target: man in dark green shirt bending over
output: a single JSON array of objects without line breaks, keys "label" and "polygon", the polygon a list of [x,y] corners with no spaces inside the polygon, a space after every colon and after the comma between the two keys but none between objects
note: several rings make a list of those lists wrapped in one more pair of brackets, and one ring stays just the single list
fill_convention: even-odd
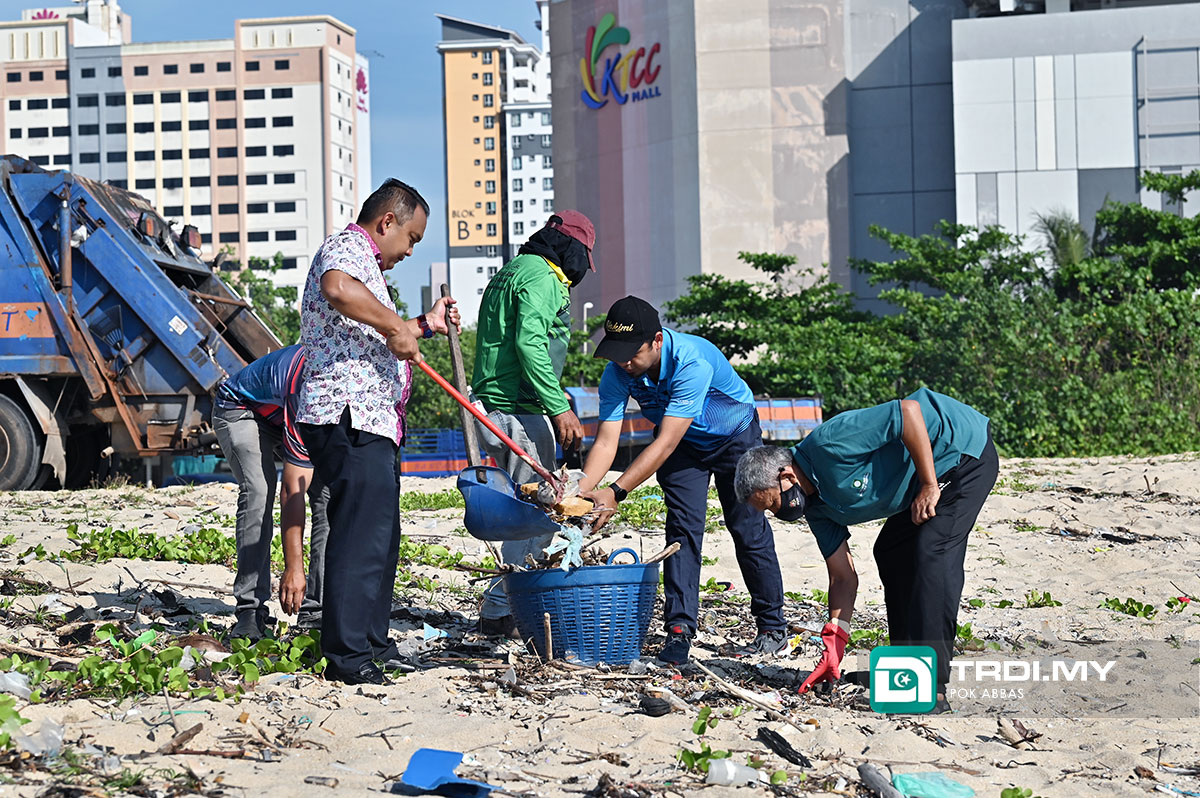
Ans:
[{"label": "man in dark green shirt bending over", "polygon": [[825,648],[822,658],[800,689],[804,692],[817,682],[840,679],[840,664],[847,644],[858,581],[847,542],[848,526],[887,518],[874,544],[874,555],[884,589],[890,645],[925,645],[936,652],[936,713],[949,711],[944,689],[949,679],[968,537],[998,475],[998,460],[987,417],[953,398],[922,388],[904,399],[835,415],[791,450],[766,446],[750,450],[739,461],[735,477],[736,498],[786,521],[806,519],[828,567],[830,619],[821,635]]},{"label": "man in dark green shirt bending over", "polygon": [[[595,240],[594,226],[587,216],[575,210],[559,211],[519,249],[519,254],[490,279],[480,306],[472,388],[493,422],[547,469],[555,470],[555,437],[565,450],[578,446],[584,431],[570,407],[560,383],[571,334],[570,289],[579,284],[589,270],[595,271],[591,253]],[[501,580],[496,579],[486,591],[478,630],[484,634],[517,636]],[[533,481],[534,471],[480,424],[479,429],[484,447],[518,484]],[[523,563],[527,554],[540,558],[553,535],[544,535],[525,541],[504,542],[500,555],[506,563]]]}]

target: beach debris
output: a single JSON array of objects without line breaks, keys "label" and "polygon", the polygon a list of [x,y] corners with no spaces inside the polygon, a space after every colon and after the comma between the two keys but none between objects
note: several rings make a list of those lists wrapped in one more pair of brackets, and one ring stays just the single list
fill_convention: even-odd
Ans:
[{"label": "beach debris", "polygon": [[711,760],[705,781],[710,784],[727,786],[740,785],[755,785],[762,781],[766,775],[755,769],[736,762],[729,758]]},{"label": "beach debris", "polygon": [[0,692],[11,694],[22,700],[28,700],[32,693],[28,675],[15,671],[0,673]]},{"label": "beach debris", "polygon": [[18,732],[12,736],[12,740],[18,749],[34,756],[55,756],[62,750],[65,733],[65,727],[52,719],[46,718],[42,722],[37,732],[28,734]]},{"label": "beach debris", "polygon": [[1043,735],[1040,733],[1030,729],[1016,719],[1008,719],[1001,716],[997,717],[998,732],[1003,739],[1016,749],[1023,750],[1031,743]]},{"label": "beach debris", "polygon": [[779,733],[763,725],[758,730],[756,739],[765,745],[776,754],[795,765],[807,768],[812,768],[813,764],[809,758],[795,748]]},{"label": "beach debris", "polygon": [[304,778],[304,783],[319,786],[331,788],[336,788],[340,782],[336,777],[322,776],[313,776],[311,775]]},{"label": "beach debris", "polygon": [[971,798],[976,794],[973,789],[949,778],[939,772],[902,774],[898,773],[893,775],[892,784],[907,798]]},{"label": "beach debris", "polygon": [[660,717],[669,714],[672,709],[671,703],[665,699],[648,696],[643,696],[639,702],[639,706],[643,713],[651,717]]},{"label": "beach debris", "polygon": [[901,792],[893,786],[890,780],[877,768],[869,763],[864,762],[857,767],[857,772],[864,785],[875,792],[881,798],[905,798]]},{"label": "beach debris", "polygon": [[461,764],[464,755],[459,752],[422,748],[414,752],[404,772],[400,777],[399,784],[426,793],[436,793],[444,795],[452,795],[458,798],[483,798],[499,788],[489,784],[459,778],[454,771]]},{"label": "beach debris", "polygon": [[576,526],[563,526],[555,535],[549,546],[545,549],[544,554],[548,558],[559,552],[563,552],[560,568],[565,571],[573,567],[583,566],[583,561],[580,555],[583,543],[584,535],[582,529]]},{"label": "beach debris", "polygon": [[430,625],[426,621],[423,625],[423,641],[427,642],[438,639],[449,637],[449,633],[444,630],[438,628]]}]

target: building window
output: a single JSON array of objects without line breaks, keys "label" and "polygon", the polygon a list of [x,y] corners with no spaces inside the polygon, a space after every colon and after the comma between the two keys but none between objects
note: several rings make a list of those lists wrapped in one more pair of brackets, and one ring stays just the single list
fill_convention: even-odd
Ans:
[{"label": "building window", "polygon": [[80,74],[81,78],[95,78],[95,68],[82,68]]},{"label": "building window", "polygon": [[483,107],[494,107],[494,94],[484,94],[482,100],[483,98]]},{"label": "building window", "polygon": [[151,122],[139,122],[134,124],[134,133],[153,133],[154,129],[154,124]]},{"label": "building window", "polygon": [[267,155],[267,148],[264,146],[251,146],[246,148],[246,157],[262,157]]},{"label": "building window", "polygon": [[541,137],[541,145],[544,149],[552,146],[552,140],[550,134],[543,134]]},{"label": "building window", "polygon": [[67,80],[69,76],[68,70],[56,70],[55,75],[56,80]]},{"label": "building window", "polygon": [[161,95],[161,102],[165,104],[177,104],[181,102],[181,93],[177,91],[173,92],[163,92]]},{"label": "building window", "polygon": [[544,190],[553,190],[553,177],[544,177],[543,180],[543,184],[542,186]]},{"label": "building window", "polygon": [[278,173],[274,175],[274,184],[293,184],[296,182],[294,173]]},{"label": "building window", "polygon": [[523,235],[524,229],[524,222],[514,222],[514,235]]},{"label": "building window", "polygon": [[490,73],[484,73],[482,77],[482,84],[485,86],[489,86],[493,85],[494,75]]},{"label": "building window", "polygon": [[472,101],[475,102],[479,100],[479,95],[477,94],[473,94],[472,97]]},{"label": "building window", "polygon": [[489,151],[495,149],[495,137],[485,137],[484,142],[484,149]]},{"label": "building window", "polygon": [[267,182],[267,175],[263,174],[256,175],[248,175],[246,179],[247,185],[265,185]]},{"label": "building window", "polygon": [[210,148],[191,148],[189,151],[189,158],[196,159],[210,159]]},{"label": "building window", "polygon": [[217,90],[215,94],[215,99],[218,101],[232,101],[236,99],[236,91],[231,89],[227,89],[225,90]]},{"label": "building window", "polygon": [[100,160],[98,152],[86,152],[80,154],[79,159],[80,163],[99,163]]},{"label": "building window", "polygon": [[495,159],[489,158],[485,160],[485,172],[494,172],[496,168],[496,164]]},{"label": "building window", "polygon": [[35,139],[40,139],[47,138],[49,134],[49,131],[47,127],[33,127],[29,129],[29,137]]},{"label": "building window", "polygon": [[522,137],[519,135],[513,135],[512,138],[512,149],[520,149],[522,145]]},{"label": "building window", "polygon": [[182,127],[182,122],[179,120],[166,120],[162,122],[161,129],[165,132],[174,132],[181,131]]},{"label": "building window", "polygon": [[[265,116],[261,118],[245,118],[245,128],[249,129],[258,128],[266,128],[266,121]],[[218,120],[218,127],[221,127],[220,122],[222,120]]]},{"label": "building window", "polygon": [[183,181],[182,177],[177,177],[173,178],[164,178],[162,182],[164,189],[174,189],[172,190],[182,189],[183,185]]},{"label": "building window", "polygon": [[77,107],[98,107],[99,99],[98,95],[94,94],[88,95],[79,95],[77,101]]},{"label": "building window", "polygon": [[244,99],[249,100],[260,100],[265,98],[265,89],[248,89],[244,91]]},{"label": "building window", "polygon": [[238,203],[226,203],[218,205],[218,213],[223,215],[238,214]]},{"label": "building window", "polygon": [[519,178],[513,178],[513,192],[519,192],[523,190],[523,179]]},{"label": "building window", "polygon": [[78,127],[79,135],[83,136],[98,135],[99,133],[99,124],[80,124]]},{"label": "building window", "polygon": [[216,121],[216,129],[236,129],[236,118],[232,117],[226,118],[218,118]]},{"label": "building window", "polygon": [[107,123],[105,130],[106,134],[121,135],[127,133],[127,128],[126,123]]},{"label": "building window", "polygon": [[9,132],[9,139],[18,139],[22,138],[22,128],[11,128]]},{"label": "building window", "polygon": [[163,66],[163,73],[171,75],[178,74],[178,64],[167,64]]},{"label": "building window", "polygon": [[135,151],[135,161],[153,161],[155,154],[153,150]]},{"label": "building window", "polygon": [[260,63],[257,61],[247,61],[245,64],[245,71],[260,71]]},{"label": "building window", "polygon": [[182,206],[164,206],[163,215],[169,217],[181,217],[183,214],[183,210]]},{"label": "building window", "polygon": [[219,243],[237,243],[239,240],[239,233],[235,231],[223,232],[219,234]]},{"label": "building window", "polygon": [[182,151],[177,149],[172,149],[170,150],[163,150],[162,154],[163,160],[182,160]]},{"label": "building window", "polygon": [[247,214],[256,214],[267,213],[269,209],[268,203],[251,203],[247,205]]},{"label": "building window", "polygon": [[48,101],[45,99],[30,99],[27,103],[27,110],[45,110],[48,106]]},{"label": "building window", "polygon": [[192,205],[192,214],[196,216],[211,216],[211,205]]},{"label": "building window", "polygon": [[153,104],[153,94],[149,93],[142,93],[133,95],[133,105],[149,105]]},{"label": "building window", "polygon": [[248,241],[253,242],[264,242],[269,240],[269,235],[267,231],[256,231],[248,233]]},{"label": "building window", "polygon": [[219,158],[237,157],[237,147],[218,147],[217,153]]},{"label": "building window", "polygon": [[113,67],[108,67],[107,71],[108,77],[113,78],[122,76],[122,67],[118,66]]},{"label": "building window", "polygon": [[20,82],[21,78],[20,73],[15,72],[11,72],[7,74],[7,82],[11,83]]},{"label": "building window", "polygon": [[297,241],[297,231],[293,230],[278,230],[275,234],[275,241]]},{"label": "building window", "polygon": [[195,131],[200,130],[209,130],[209,120],[205,119],[194,119],[189,121],[189,130]]},{"label": "building window", "polygon": [[551,121],[552,117],[551,112],[546,111],[541,113],[541,123],[544,125],[551,125]]},{"label": "building window", "polygon": [[482,64],[493,64],[493,51],[484,51],[482,54]]},{"label": "building window", "polygon": [[[295,257],[291,257],[282,259],[281,269],[294,269],[298,267],[298,259]],[[340,44],[340,34],[338,40]]]},{"label": "building window", "polygon": [[216,66],[217,72],[231,72],[231,62],[218,62]]},{"label": "building window", "polygon": [[29,158],[33,163],[40,166],[46,166],[50,164],[50,157],[45,155],[36,155]]},{"label": "building window", "polygon": [[69,165],[71,161],[71,157],[70,154],[59,154],[54,156],[53,161],[54,165]]},{"label": "building window", "polygon": [[51,107],[57,109],[66,109],[70,107],[70,102],[68,97],[59,97],[51,99]]},{"label": "building window", "polygon": [[485,184],[485,193],[491,194],[496,192],[496,184],[494,180],[488,180]]},{"label": "building window", "polygon": [[495,126],[495,118],[492,114],[487,116],[483,117],[483,125],[484,129],[493,129]]},{"label": "building window", "polygon": [[513,170],[522,170],[522,161],[523,159],[519,156],[518,156],[512,160],[512,166]]},{"label": "building window", "polygon": [[290,60],[286,59],[280,59],[274,61],[274,68],[277,70],[290,70]]},{"label": "building window", "polygon": [[495,201],[490,201],[486,203],[486,215],[495,215],[497,207]]},{"label": "building window", "polygon": [[293,89],[289,87],[285,88],[272,88],[271,95],[272,99],[284,99],[293,97]]},{"label": "building window", "polygon": [[137,179],[135,182],[135,188],[140,190],[143,189],[151,189],[155,188],[155,180],[151,178],[149,179]]},{"label": "building window", "polygon": [[52,135],[56,137],[64,137],[70,135],[70,126],[59,126],[52,129]]},{"label": "building window", "polygon": [[208,98],[208,92],[207,88],[202,90],[192,90],[188,92],[188,100],[191,102],[207,102]]},{"label": "building window", "polygon": [[206,187],[210,186],[211,180],[209,176],[195,176],[191,178],[191,185],[193,188],[198,187]]},{"label": "building window", "polygon": [[293,127],[293,116],[278,116],[272,118],[272,127]]},{"label": "building window", "polygon": [[552,155],[542,155],[542,164],[543,168],[552,168]]},{"label": "building window", "polygon": [[21,100],[9,100],[9,110],[21,110]]},{"label": "building window", "polygon": [[196,74],[205,72],[205,65],[202,63],[192,63],[189,67],[190,73]]},{"label": "building window", "polygon": [[230,175],[219,175],[217,182],[218,186],[234,186],[238,185],[238,175],[234,174]]},{"label": "building window", "polygon": [[513,203],[513,213],[523,213],[524,209],[524,204],[523,200],[515,200]]},{"label": "building window", "polygon": [[148,66],[143,65],[139,66],[134,66],[134,76],[148,76],[149,71]]},{"label": "building window", "polygon": [[275,145],[273,148],[273,155],[278,156],[289,156],[294,154],[294,145]]},{"label": "building window", "polygon": [[296,211],[296,204],[293,200],[289,202],[275,202],[275,213],[288,213]]},{"label": "building window", "polygon": [[127,153],[123,150],[114,150],[106,153],[106,161],[110,163],[119,163],[127,161]]}]

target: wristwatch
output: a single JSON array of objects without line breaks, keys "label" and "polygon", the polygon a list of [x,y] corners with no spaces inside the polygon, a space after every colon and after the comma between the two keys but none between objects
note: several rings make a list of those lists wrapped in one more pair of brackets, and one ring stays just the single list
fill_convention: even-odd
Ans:
[{"label": "wristwatch", "polygon": [[628,491],[614,482],[610,487],[614,495],[614,499],[618,503],[622,502],[628,495]]},{"label": "wristwatch", "polygon": [[428,322],[425,314],[421,314],[417,318],[418,323],[421,330],[423,339],[429,339],[434,336],[434,332]]}]

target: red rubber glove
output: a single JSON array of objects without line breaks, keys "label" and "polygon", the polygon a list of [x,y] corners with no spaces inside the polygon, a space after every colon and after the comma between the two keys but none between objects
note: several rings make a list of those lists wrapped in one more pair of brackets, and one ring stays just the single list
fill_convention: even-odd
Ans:
[{"label": "red rubber glove", "polygon": [[820,661],[799,689],[799,694],[803,694],[810,690],[814,684],[824,681],[832,681],[840,678],[840,663],[844,657],[845,649],[849,640],[849,633],[833,622],[829,622],[824,627],[821,634],[822,641],[825,648]]}]

